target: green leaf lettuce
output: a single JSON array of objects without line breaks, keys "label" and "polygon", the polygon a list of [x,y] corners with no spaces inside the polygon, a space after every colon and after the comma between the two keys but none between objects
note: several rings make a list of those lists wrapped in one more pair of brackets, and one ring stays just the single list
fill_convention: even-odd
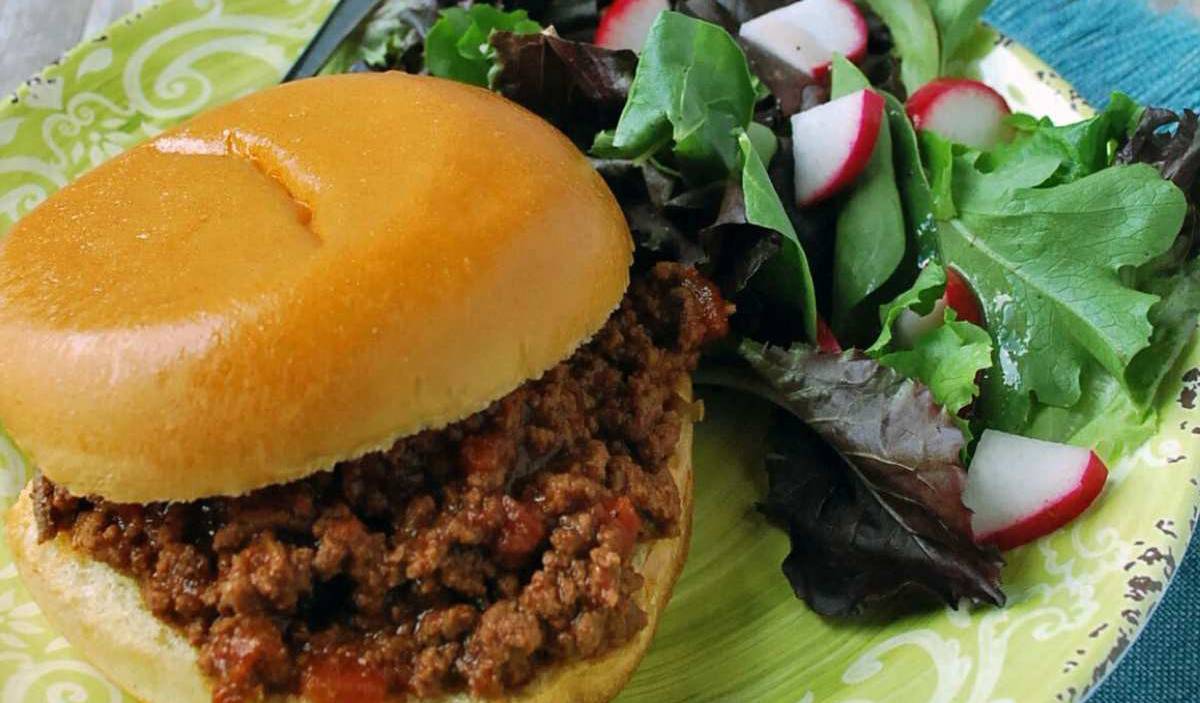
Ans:
[{"label": "green leaf lettuce", "polygon": [[1131,288],[1121,280],[1121,268],[1142,264],[1169,248],[1181,226],[1186,206],[1182,193],[1147,166],[1115,166],[1059,186],[1031,187],[1056,173],[1062,161],[1044,156],[1010,163],[991,173],[982,173],[963,156],[955,167],[954,199],[959,216],[939,228],[942,255],[962,271],[979,298],[995,342],[996,369],[989,377],[985,408],[990,427],[1016,431],[1024,424],[1032,399],[1068,409],[1080,400],[1080,370],[1091,359],[1119,379],[1135,355],[1149,344],[1153,328],[1147,316],[1157,297]]},{"label": "green leaf lettuce", "polygon": [[443,10],[440,18],[430,30],[425,40],[425,64],[430,74],[484,87],[489,86],[489,74],[493,67],[494,51],[488,40],[491,32],[496,30],[524,34],[540,32],[542,28],[537,22],[529,19],[523,10],[506,12],[488,4],[477,4],[467,8],[453,7]]}]

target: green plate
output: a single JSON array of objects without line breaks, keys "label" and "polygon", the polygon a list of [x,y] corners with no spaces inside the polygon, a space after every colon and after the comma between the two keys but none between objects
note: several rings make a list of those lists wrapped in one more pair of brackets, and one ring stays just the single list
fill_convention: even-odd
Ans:
[{"label": "green plate", "polygon": [[[1082,699],[1115,664],[1150,616],[1190,538],[1200,499],[1197,464],[1190,459],[1200,439],[1200,416],[1193,408],[1200,381],[1200,358],[1194,350],[1173,374],[1175,386],[1164,408],[1160,434],[1114,467],[1105,493],[1092,510],[1065,530],[1010,555],[1005,577],[1007,608],[935,609],[894,619],[878,613],[862,619],[826,620],[811,613],[793,597],[778,568],[787,550],[786,536],[766,525],[753,506],[764,490],[761,455],[764,408],[750,401],[714,394],[706,399],[710,414],[697,435],[695,528],[690,558],[649,655],[620,699],[629,703],[714,700],[777,701],[788,703],[890,701],[1070,701]],[[332,6],[326,0],[169,0],[79,46],[0,105],[0,234],[57,188],[119,151],[205,108],[275,83]],[[130,700],[89,666],[50,628],[20,583],[5,546],[0,545],[0,701],[7,703],[117,701]],[[1066,122],[1088,110],[1052,71],[1022,48],[989,34],[972,69],[1005,94],[1016,108]],[[10,504],[32,471],[14,447],[0,436],[0,503]]]}]

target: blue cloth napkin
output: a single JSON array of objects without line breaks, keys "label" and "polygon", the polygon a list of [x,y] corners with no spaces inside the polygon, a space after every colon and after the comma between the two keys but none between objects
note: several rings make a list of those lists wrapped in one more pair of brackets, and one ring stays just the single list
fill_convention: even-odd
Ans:
[{"label": "blue cloth napkin", "polygon": [[[1175,108],[1200,108],[1200,15],[1200,2],[1153,0],[996,0],[984,17],[1001,31],[1023,43],[1049,63],[1093,105],[1103,106],[1114,89],[1124,91],[1143,103]],[[1092,695],[1088,703],[1200,703],[1200,538],[1194,537],[1187,555],[1147,627],[1112,674]]]},{"label": "blue cloth napkin", "polygon": [[[1171,108],[1200,108],[1200,2],[1192,0],[995,0],[984,17],[990,23],[1027,46],[1049,63],[1093,105],[1104,106],[1111,91],[1121,90],[1144,102]],[[1174,4],[1171,10],[1152,9]]]}]

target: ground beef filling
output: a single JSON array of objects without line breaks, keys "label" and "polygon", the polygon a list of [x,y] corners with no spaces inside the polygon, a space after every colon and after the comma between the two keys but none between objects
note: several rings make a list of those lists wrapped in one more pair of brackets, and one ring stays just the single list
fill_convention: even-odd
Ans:
[{"label": "ground beef filling", "polygon": [[478,413],[448,428],[402,439],[386,452],[375,453],[303,480],[238,497],[169,504],[129,505],[76,497],[43,478],[33,488],[41,539],[64,533],[78,549],[135,578],[151,612],[180,629],[200,651],[202,668],[213,678],[217,703],[252,701],[267,693],[299,691],[315,701],[372,701],[409,693],[426,698],[464,689],[489,698],[519,686],[548,664],[589,657],[621,645],[647,624],[647,616],[630,597],[643,585],[630,560],[638,542],[679,534],[680,498],[667,466],[691,407],[677,394],[678,384],[695,366],[701,344],[725,333],[728,310],[714,287],[689,268],[661,263],[635,280],[621,305],[594,339],[567,360]]}]

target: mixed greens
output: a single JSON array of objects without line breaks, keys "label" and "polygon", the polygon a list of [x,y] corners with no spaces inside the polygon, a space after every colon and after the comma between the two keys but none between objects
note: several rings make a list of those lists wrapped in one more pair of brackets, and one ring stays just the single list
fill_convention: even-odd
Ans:
[{"label": "mixed greens", "polygon": [[[1001,604],[1000,555],[994,547],[975,544],[962,494],[973,441],[984,428],[1090,447],[1111,461],[1151,435],[1163,382],[1190,339],[1200,312],[1200,267],[1193,255],[1200,228],[1200,142],[1196,115],[1142,107],[1117,93],[1104,111],[1075,125],[1057,126],[1024,114],[1007,118],[1008,140],[982,150],[915,128],[904,107],[909,93],[964,70],[988,34],[978,25],[986,0],[867,0],[859,4],[869,32],[865,55],[855,62],[835,54],[824,82],[736,39],[740,24],[789,4],[788,0],[677,0],[650,25],[639,54],[592,45],[603,8],[594,0],[508,0],[503,7],[444,0],[386,0],[325,71],[396,69],[428,73],[491,88],[547,119],[587,152],[620,201],[638,245],[638,265],[666,259],[697,265],[735,302],[734,337],[708,356],[697,379],[753,393],[778,406],[762,509],[790,533],[793,550],[783,567],[797,594],[822,614],[845,614],[874,599],[916,584],[954,604],[963,598]],[[803,209],[795,204],[791,116],[865,88],[879,94],[887,107],[868,163],[848,190]],[[977,318],[943,303],[952,285],[969,285],[981,307]],[[826,319],[845,353],[815,346]]]}]

